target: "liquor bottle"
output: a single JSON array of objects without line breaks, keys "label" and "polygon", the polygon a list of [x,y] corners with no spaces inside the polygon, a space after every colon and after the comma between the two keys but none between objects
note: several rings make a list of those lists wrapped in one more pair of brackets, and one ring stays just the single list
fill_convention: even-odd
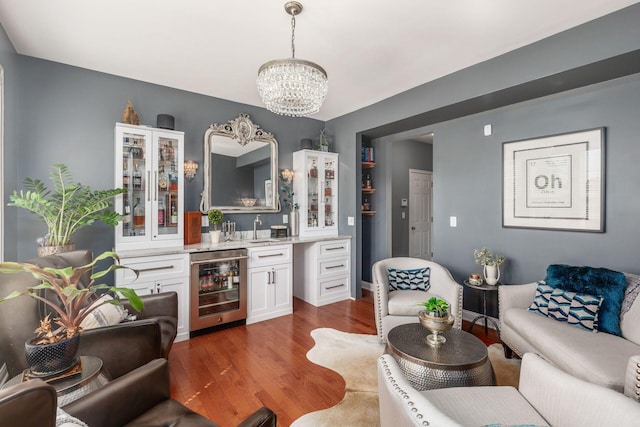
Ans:
[{"label": "liquor bottle", "polygon": [[134,207],[134,226],[137,228],[144,227],[145,219],[145,211],[144,204],[140,202],[140,198],[138,197],[136,201],[136,205]]},{"label": "liquor bottle", "polygon": [[232,289],[233,287],[233,275],[232,271],[229,271],[227,279],[227,287],[228,289]]},{"label": "liquor bottle", "polygon": [[178,182],[179,176],[174,163],[172,163],[171,166],[169,173],[169,190],[172,191],[177,191],[178,189]]},{"label": "liquor bottle", "polygon": [[372,188],[372,182],[370,174],[367,174],[366,177],[365,184],[365,188],[370,189]]},{"label": "liquor bottle", "polygon": [[133,181],[133,188],[137,190],[143,189],[142,188],[142,175],[138,167],[138,162],[134,162]]},{"label": "liquor bottle", "polygon": [[129,228],[131,225],[131,210],[129,202],[128,197],[124,196],[123,217],[123,224],[124,228]]},{"label": "liquor bottle", "polygon": [[311,178],[316,178],[318,175],[318,171],[316,163],[316,160],[312,160],[312,165],[310,170],[309,175]]},{"label": "liquor bottle", "polygon": [[168,186],[168,180],[167,175],[164,169],[164,166],[162,166],[159,172],[158,179],[158,187],[160,191],[166,191]]},{"label": "liquor bottle", "polygon": [[176,225],[178,222],[178,214],[177,210],[176,203],[175,201],[172,201],[171,206],[171,213],[170,224],[172,225]]},{"label": "liquor bottle", "polygon": [[165,224],[165,207],[164,202],[162,198],[160,198],[158,204],[158,226],[164,226]]}]

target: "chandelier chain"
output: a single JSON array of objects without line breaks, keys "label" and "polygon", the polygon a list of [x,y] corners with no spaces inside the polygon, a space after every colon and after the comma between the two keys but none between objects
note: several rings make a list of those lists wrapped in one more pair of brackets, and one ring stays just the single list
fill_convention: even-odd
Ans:
[{"label": "chandelier chain", "polygon": [[292,58],[295,59],[295,17],[296,13],[292,10],[291,17],[292,15],[291,22],[291,27],[292,33],[291,40],[291,44]]}]

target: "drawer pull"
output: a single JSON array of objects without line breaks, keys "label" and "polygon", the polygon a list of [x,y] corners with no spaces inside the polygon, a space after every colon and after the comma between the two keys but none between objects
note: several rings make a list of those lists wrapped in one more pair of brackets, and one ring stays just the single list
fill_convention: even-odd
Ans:
[{"label": "drawer pull", "polygon": [[258,258],[266,258],[271,257],[284,256],[284,253],[278,253],[276,254],[258,255]]},{"label": "drawer pull", "polygon": [[164,270],[173,269],[174,267],[174,265],[170,265],[166,266],[153,267],[142,269],[138,269],[138,271],[139,273],[146,272]]},{"label": "drawer pull", "polygon": [[337,247],[332,247],[326,248],[327,251],[338,250],[344,250],[345,248],[344,246],[341,246]]},{"label": "drawer pull", "polygon": [[346,266],[343,264],[339,264],[341,265],[326,266],[325,269],[329,269],[342,268]]},{"label": "drawer pull", "polygon": [[324,288],[327,290],[333,289],[345,286],[344,283],[341,284],[328,287]]}]

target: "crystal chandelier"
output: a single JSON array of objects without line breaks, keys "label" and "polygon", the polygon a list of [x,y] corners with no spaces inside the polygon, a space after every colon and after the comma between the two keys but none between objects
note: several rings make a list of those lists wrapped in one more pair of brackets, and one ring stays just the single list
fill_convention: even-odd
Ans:
[{"label": "crystal chandelier", "polygon": [[318,112],[328,91],[327,74],[322,67],[312,62],[295,58],[295,16],[302,11],[302,3],[292,1],[285,4],[285,11],[291,15],[291,27],[292,31],[291,44],[292,55],[290,59],[278,59],[267,62],[260,67],[257,79],[258,90],[267,109],[277,114],[297,117],[310,115]]}]

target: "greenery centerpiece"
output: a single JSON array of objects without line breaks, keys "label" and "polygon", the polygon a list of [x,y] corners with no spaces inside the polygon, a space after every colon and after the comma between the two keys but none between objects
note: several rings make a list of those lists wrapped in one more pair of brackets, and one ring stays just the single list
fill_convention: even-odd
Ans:
[{"label": "greenery centerpiece", "polygon": [[[47,227],[47,233],[41,241],[38,251],[40,256],[64,251],[73,249],[71,238],[79,229],[91,225],[97,220],[112,226],[116,226],[123,217],[111,209],[107,209],[113,205],[113,197],[124,192],[122,188],[103,190],[92,190],[89,186],[73,181],[72,176],[65,164],[54,164],[50,171],[50,178],[54,186],[54,190],[50,190],[40,179],[24,178],[25,190],[15,191],[10,196],[9,206],[14,206],[26,209],[40,216],[44,221]],[[47,250],[40,247],[53,247],[58,249]]]},{"label": "greenery centerpiece", "polygon": [[[132,270],[138,277],[138,271],[121,265],[116,252],[104,252],[89,263],[83,266],[62,268],[42,267],[28,263],[6,262],[0,263],[0,273],[29,273],[41,283],[22,291],[15,291],[0,299],[0,303],[25,295],[46,305],[54,317],[49,314],[44,317],[35,331],[36,337],[25,344],[27,359],[33,373],[42,373],[44,377],[48,373],[58,374],[72,368],[77,361],[75,354],[78,344],[79,334],[82,330],[81,323],[93,311],[106,304],[122,305],[118,294],[127,298],[134,309],[140,312],[144,307],[143,302],[133,289],[122,287],[113,287],[96,281],[113,271],[124,268]],[[91,272],[96,263],[109,258],[114,262],[106,269],[96,272]],[[92,303],[91,298],[100,293],[109,294],[111,298],[102,298]],[[43,290],[54,294],[56,298],[46,298]],[[89,273],[89,282],[83,285],[81,280]],[[60,351],[60,359],[50,356]]]},{"label": "greenery centerpiece", "polygon": [[448,302],[442,299],[436,297],[432,297],[428,300],[417,305],[424,307],[424,310],[420,311],[418,315],[420,323],[423,327],[432,332],[426,338],[428,344],[436,346],[440,345],[446,342],[446,338],[442,334],[450,330],[455,320],[454,316],[449,313],[450,306]]}]

